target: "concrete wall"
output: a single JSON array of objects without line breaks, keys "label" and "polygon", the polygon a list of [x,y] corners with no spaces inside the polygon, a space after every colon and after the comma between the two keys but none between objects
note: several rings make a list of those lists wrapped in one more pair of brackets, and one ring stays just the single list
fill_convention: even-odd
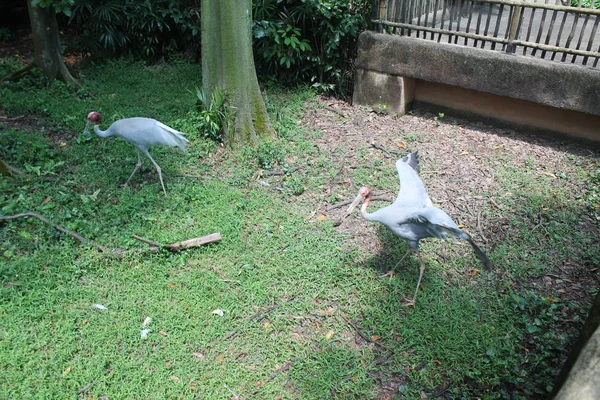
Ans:
[{"label": "concrete wall", "polygon": [[363,31],[360,37],[357,61],[353,102],[391,113],[404,114],[413,106],[423,104],[469,116],[478,116],[516,125],[557,132],[600,142],[600,71],[594,69],[533,58],[505,54],[500,52],[443,44],[425,40]]}]

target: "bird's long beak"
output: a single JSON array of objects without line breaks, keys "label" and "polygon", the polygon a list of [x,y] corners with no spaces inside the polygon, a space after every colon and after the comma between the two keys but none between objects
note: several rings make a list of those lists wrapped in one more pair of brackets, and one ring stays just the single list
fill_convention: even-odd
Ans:
[{"label": "bird's long beak", "polygon": [[87,133],[89,130],[90,124],[91,126],[92,121],[88,120],[85,127],[83,132],[81,133]]},{"label": "bird's long beak", "polygon": [[346,215],[350,214],[356,207],[360,202],[364,200],[363,196],[359,194],[354,200],[351,204],[347,210]]},{"label": "bird's long beak", "polygon": [[89,128],[92,123],[92,121],[88,120],[82,134],[83,137],[85,141],[91,140],[92,136],[89,130]]}]

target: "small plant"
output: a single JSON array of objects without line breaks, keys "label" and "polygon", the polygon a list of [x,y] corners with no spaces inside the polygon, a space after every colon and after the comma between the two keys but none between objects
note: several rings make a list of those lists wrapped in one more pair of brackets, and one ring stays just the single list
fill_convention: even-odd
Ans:
[{"label": "small plant", "polygon": [[14,36],[10,29],[6,27],[2,27],[1,29],[0,27],[0,42],[9,41],[13,39],[15,37]]},{"label": "small plant", "polygon": [[411,133],[404,135],[404,140],[408,143],[415,142],[417,139],[418,138],[416,134]]},{"label": "small plant", "polygon": [[302,194],[305,190],[303,179],[297,174],[293,173],[287,178],[284,185],[285,189],[294,195],[298,195]]},{"label": "small plant", "polygon": [[261,142],[257,148],[257,159],[259,167],[265,169],[272,169],[275,165],[280,163],[283,161],[284,153],[283,149],[278,145],[272,142]]},{"label": "small plant", "polygon": [[204,90],[196,88],[196,94],[197,98],[196,107],[200,115],[200,132],[203,137],[220,142],[222,142],[227,126],[228,118],[228,107],[226,103],[226,94],[224,90],[220,88],[216,88],[209,96]]}]

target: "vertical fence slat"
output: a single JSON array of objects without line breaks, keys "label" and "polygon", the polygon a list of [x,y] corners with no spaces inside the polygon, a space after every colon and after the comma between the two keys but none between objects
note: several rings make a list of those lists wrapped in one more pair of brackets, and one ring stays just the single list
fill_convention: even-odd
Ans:
[{"label": "vertical fence slat", "polygon": [[[444,24],[447,6],[446,0],[442,0],[442,12],[440,29],[444,29]],[[442,34],[441,31],[438,35],[438,37],[437,42],[439,43],[441,39]]]},{"label": "vertical fence slat", "polygon": [[[569,47],[574,35],[577,28],[578,18],[579,20],[579,14],[575,14],[571,30],[565,44],[565,47],[569,48]],[[562,62],[565,62],[567,55],[568,54],[563,52]],[[581,4],[582,0],[579,0],[578,5],[578,7],[581,7]]]},{"label": "vertical fence slat", "polygon": [[[582,40],[586,30],[590,15],[586,15],[582,26],[581,29],[578,41],[576,47],[576,48],[578,51],[581,47]],[[572,61],[573,63],[575,62],[575,58],[574,56]]]},{"label": "vertical fence slat", "polygon": [[[472,1],[469,1],[468,14],[468,18],[466,31],[468,34],[471,26],[473,11],[474,1],[470,0]],[[468,39],[466,36],[464,40],[464,46],[468,45]]]},{"label": "vertical fence slat", "polygon": [[[549,27],[544,44],[549,44],[553,30],[556,19],[558,12],[559,11],[554,10],[552,16]],[[546,53],[545,49],[542,53],[541,58],[545,58]]]},{"label": "vertical fence slat", "polygon": [[456,3],[461,0],[450,0],[449,3],[450,9],[448,13],[448,22],[449,20],[448,27],[448,32],[449,30],[448,37],[448,43],[451,43],[452,39],[452,26],[454,15],[454,10]]},{"label": "vertical fence slat", "polygon": [[[588,51],[590,51],[592,47],[596,34],[600,18],[599,16],[596,16],[595,20],[586,49]],[[583,65],[587,65],[587,62],[588,58],[586,55],[583,60]]]},{"label": "vertical fence slat", "polygon": [[[485,26],[484,35],[487,36],[488,36],[489,27],[490,23],[493,5],[492,3],[488,3],[488,11],[487,18]],[[485,48],[484,47],[486,43],[485,41],[482,41],[481,48]]]},{"label": "vertical fence slat", "polygon": [[509,35],[508,37],[509,43],[506,48],[507,53],[515,53],[517,47],[513,43],[517,38],[517,34],[518,34],[520,22],[522,19],[522,6],[511,6],[513,11],[508,30],[509,30]]},{"label": "vertical fence slat", "polygon": [[[556,46],[558,47],[560,44],[560,39],[561,41],[563,31],[565,26],[566,26],[567,14],[565,11],[563,14],[563,19],[562,19],[555,45]],[[558,52],[556,51],[554,51],[552,56],[551,59],[553,61]]]},{"label": "vertical fence slat", "polygon": [[526,0],[507,2],[503,0],[372,0],[372,16],[376,30],[451,44],[469,46],[515,54],[520,45],[524,50],[517,52],[526,56],[572,63],[596,68],[600,62],[600,16],[599,11],[593,0],[582,7],[582,2],[587,0]]},{"label": "vertical fence slat", "polygon": [[[439,4],[440,0],[435,0],[434,11],[433,9],[432,27],[435,27],[436,25],[437,12],[439,8]],[[434,40],[435,33],[431,31],[431,35],[430,39],[433,40]]]},{"label": "vertical fence slat", "polygon": [[[417,1],[418,5],[417,14],[417,24],[418,26],[422,26],[421,23],[421,18],[423,10],[423,7],[422,7],[425,1],[423,0],[421,1]],[[420,36],[420,31],[417,31],[416,33],[416,37],[419,38]]]},{"label": "vertical fence slat", "polygon": [[[477,9],[477,14],[478,12],[477,19],[475,33],[478,34],[480,33],[481,17],[482,16],[481,9],[483,3],[480,3],[480,4]],[[477,47],[478,43],[478,41],[479,40],[475,39],[473,45],[473,47]]]},{"label": "vertical fence slat", "polygon": [[[530,37],[533,25],[533,22],[535,17],[535,13],[536,9],[532,8],[531,8],[530,12],[531,12],[526,36],[525,41],[530,41]],[[527,47],[525,46],[523,46],[523,55],[526,55]]]},{"label": "vertical fence slat", "polygon": [[[504,4],[500,4],[498,16],[495,23],[495,27],[493,37],[498,37],[499,30],[501,23],[504,6]],[[495,50],[496,44],[496,42],[492,42],[491,46],[492,50]]]},{"label": "vertical fence slat", "polygon": [[[547,11],[545,8],[542,12],[542,16],[540,22],[540,24],[536,38],[536,43],[540,43],[540,42],[544,28],[545,21],[546,19]],[[535,56],[537,49],[534,48],[531,54],[533,56]],[[547,2],[549,0],[546,0],[546,4]]]}]

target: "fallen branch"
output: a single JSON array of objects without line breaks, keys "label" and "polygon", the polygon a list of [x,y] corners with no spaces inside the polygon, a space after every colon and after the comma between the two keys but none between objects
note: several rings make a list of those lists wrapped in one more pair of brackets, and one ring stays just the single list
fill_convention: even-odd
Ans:
[{"label": "fallen branch", "polygon": [[335,108],[328,106],[327,106],[322,107],[326,110],[333,112],[337,114],[343,118],[346,118],[346,115],[340,111],[335,109]]},{"label": "fallen branch", "polygon": [[[338,203],[327,208],[326,211],[330,211],[350,204],[354,201],[352,200],[348,200],[350,201],[346,201],[339,203]],[[376,196],[371,198],[371,201],[380,201],[393,202],[396,200],[395,199],[384,196]]]},{"label": "fallen branch", "polygon": [[49,225],[53,226],[57,230],[61,232],[65,233],[83,243],[91,245],[95,247],[100,251],[106,253],[111,253],[115,254],[121,258],[124,250],[119,248],[110,249],[95,242],[82,236],[77,233],[55,223],[50,221],[46,218],[39,214],[34,212],[29,211],[27,212],[10,216],[0,216],[0,221],[4,221],[11,220],[23,217],[34,217]]},{"label": "fallen branch", "polygon": [[[66,234],[83,243],[97,248],[100,252],[113,254],[122,259],[125,250],[120,248],[108,248],[77,233],[55,223],[51,221],[39,214],[34,212],[29,211],[20,214],[5,216],[0,216],[0,221],[6,221],[24,217],[34,217],[51,226],[57,230]],[[150,251],[156,252],[160,248],[165,248],[172,251],[177,251],[199,246],[221,240],[220,232],[208,235],[168,244],[164,244],[140,237],[136,235],[131,235],[135,238],[151,245]]]},{"label": "fallen branch", "polygon": [[211,243],[216,242],[221,240],[221,236],[220,232],[185,240],[180,242],[176,242],[168,244],[162,244],[158,242],[138,236],[138,235],[133,234],[132,237],[138,240],[153,246],[150,250],[155,251],[159,248],[164,248],[171,251],[178,251],[200,246]]},{"label": "fallen branch", "polygon": [[[264,311],[259,312],[255,314],[248,318],[247,322],[255,320],[259,322],[265,318],[271,313],[286,304],[290,303],[298,298],[296,295],[294,295],[281,304],[276,304],[268,308]],[[206,346],[211,348],[214,344],[231,340],[241,333],[242,328],[229,331],[223,338],[215,339]],[[301,300],[304,297],[300,297]]]},{"label": "fallen branch", "polygon": [[294,361],[287,361],[284,365],[274,371],[268,378],[263,380],[259,382],[258,387],[259,388],[255,389],[251,394],[250,392],[249,398],[251,398],[255,396],[263,386],[273,380],[278,376],[283,373],[289,370],[293,367]]},{"label": "fallen branch", "polygon": [[9,176],[12,174],[23,176],[25,175],[25,173],[11,166],[0,160],[0,174],[5,176]]},{"label": "fallen branch", "polygon": [[355,324],[354,324],[342,315],[341,314],[341,318],[364,340],[369,343],[371,343],[383,349],[388,350],[387,346],[381,343],[372,340],[361,332]]},{"label": "fallen branch", "polygon": [[390,158],[394,158],[398,157],[398,153],[389,151],[381,146],[377,144],[372,142],[373,143],[370,143],[373,148],[374,146],[374,148],[382,151],[386,157]]},{"label": "fallen branch", "polygon": [[258,180],[257,182],[261,185],[267,187],[272,188],[270,189],[276,190],[283,193],[285,191],[283,188],[271,185],[271,184],[263,180]]}]

